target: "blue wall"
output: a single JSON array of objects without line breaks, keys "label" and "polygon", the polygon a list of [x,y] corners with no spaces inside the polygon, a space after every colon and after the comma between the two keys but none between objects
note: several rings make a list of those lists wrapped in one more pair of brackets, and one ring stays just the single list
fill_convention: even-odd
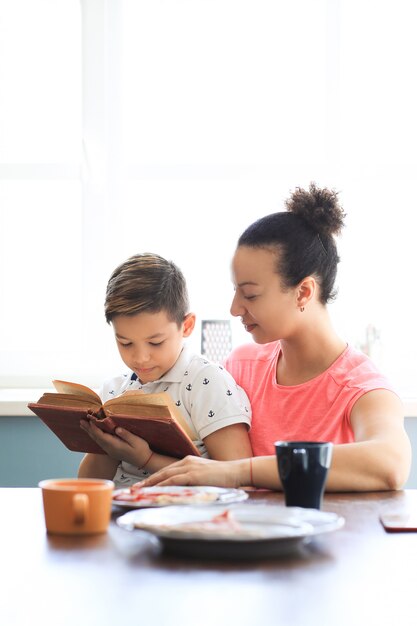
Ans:
[{"label": "blue wall", "polygon": [[[30,417],[0,417],[0,487],[32,487],[37,486],[39,481],[46,478],[76,477],[79,464],[82,458],[82,454],[69,451],[43,423],[39,418]],[[417,418],[406,418],[406,428],[413,446],[413,450],[417,450]],[[407,488],[417,488],[417,458],[414,458],[410,477],[406,485]]]},{"label": "blue wall", "polygon": [[37,486],[39,481],[46,478],[63,478],[76,476],[79,464],[84,454],[69,451],[43,423],[40,419],[33,417],[0,417],[0,487],[32,487]]}]

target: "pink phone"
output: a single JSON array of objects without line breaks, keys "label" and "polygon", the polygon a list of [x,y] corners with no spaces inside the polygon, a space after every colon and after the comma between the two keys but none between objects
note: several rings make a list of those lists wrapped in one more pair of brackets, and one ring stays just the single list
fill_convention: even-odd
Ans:
[{"label": "pink phone", "polygon": [[403,513],[385,513],[380,515],[380,520],[383,526],[387,532],[417,532],[417,513],[409,513],[405,512]]}]

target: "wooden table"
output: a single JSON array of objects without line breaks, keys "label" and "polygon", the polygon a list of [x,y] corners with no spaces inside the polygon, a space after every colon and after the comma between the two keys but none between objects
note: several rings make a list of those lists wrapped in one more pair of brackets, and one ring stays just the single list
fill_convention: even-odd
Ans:
[{"label": "wooden table", "polygon": [[[141,531],[129,532],[117,527],[113,519],[108,534],[80,538],[48,536],[45,531],[40,489],[1,489],[0,548],[1,577],[0,588],[0,626],[27,626],[34,624],[65,626],[149,625],[162,626],[244,626],[248,625],[333,626],[383,625],[406,626],[417,625],[417,533],[386,533],[379,521],[380,512],[417,508],[417,491],[358,494],[334,494],[325,496],[324,509],[336,512],[347,520],[344,528],[314,541],[290,556],[252,562],[197,561],[160,555],[158,541]],[[259,491],[250,497],[264,503],[282,502],[282,495]]]}]

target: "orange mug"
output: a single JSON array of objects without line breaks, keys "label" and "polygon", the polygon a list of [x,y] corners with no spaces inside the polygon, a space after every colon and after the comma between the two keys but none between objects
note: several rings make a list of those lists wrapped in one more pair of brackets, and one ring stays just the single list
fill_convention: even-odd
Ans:
[{"label": "orange mug", "polygon": [[45,522],[48,533],[71,535],[76,535],[102,533],[106,531],[110,520],[114,484],[111,480],[97,479],[51,479],[38,482],[42,492]]}]

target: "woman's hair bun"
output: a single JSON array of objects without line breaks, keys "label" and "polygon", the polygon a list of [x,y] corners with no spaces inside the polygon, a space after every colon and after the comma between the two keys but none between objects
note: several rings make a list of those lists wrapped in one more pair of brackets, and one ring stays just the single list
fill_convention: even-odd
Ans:
[{"label": "woman's hair bun", "polygon": [[325,236],[339,234],[344,224],[344,219],[346,215],[339,203],[337,192],[326,188],[318,188],[313,181],[307,190],[297,187],[290,197],[286,202],[286,206],[289,211],[303,219],[314,231]]}]

